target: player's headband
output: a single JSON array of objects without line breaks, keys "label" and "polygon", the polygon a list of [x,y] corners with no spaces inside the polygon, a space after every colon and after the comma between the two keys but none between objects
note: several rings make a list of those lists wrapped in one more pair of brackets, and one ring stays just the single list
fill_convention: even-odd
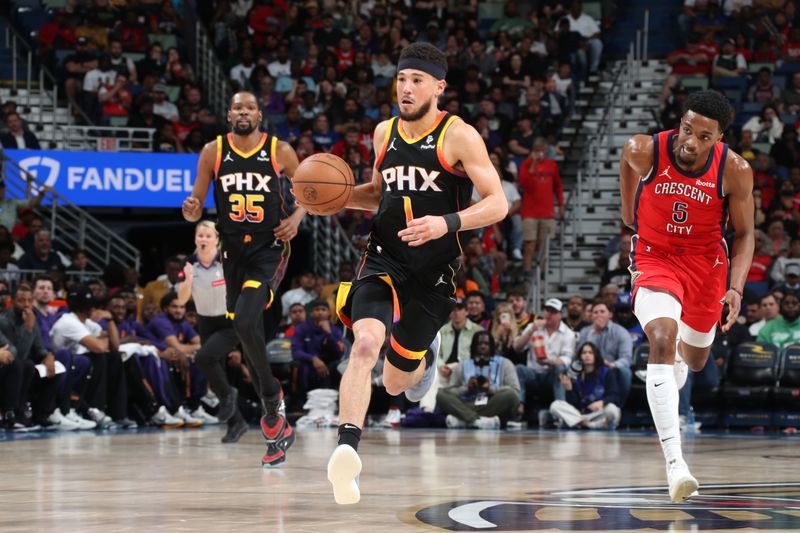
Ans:
[{"label": "player's headband", "polygon": [[431,75],[438,80],[443,80],[446,76],[446,70],[439,66],[433,63],[420,58],[404,58],[399,61],[397,70],[399,74],[400,70],[409,69],[413,69],[425,72]]}]

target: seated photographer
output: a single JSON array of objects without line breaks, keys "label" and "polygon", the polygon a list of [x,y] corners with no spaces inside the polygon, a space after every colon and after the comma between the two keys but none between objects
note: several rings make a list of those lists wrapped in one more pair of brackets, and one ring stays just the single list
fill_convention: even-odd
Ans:
[{"label": "seated photographer", "polygon": [[439,390],[436,400],[437,410],[447,415],[446,422],[448,427],[453,428],[474,427],[482,429],[499,429],[502,423],[514,416],[517,408],[520,387],[515,367],[509,360],[495,353],[494,339],[488,331],[479,331],[473,336],[470,348],[470,358],[453,366],[450,383],[454,385]]},{"label": "seated photographer", "polygon": [[566,400],[555,400],[550,407],[550,412],[558,424],[564,424],[568,427],[604,428],[615,429],[619,422],[621,415],[617,373],[605,365],[597,346],[590,342],[582,343],[579,353],[580,365],[575,365],[571,368],[581,368],[576,376],[571,378],[568,374],[560,374],[560,381],[566,392]]}]

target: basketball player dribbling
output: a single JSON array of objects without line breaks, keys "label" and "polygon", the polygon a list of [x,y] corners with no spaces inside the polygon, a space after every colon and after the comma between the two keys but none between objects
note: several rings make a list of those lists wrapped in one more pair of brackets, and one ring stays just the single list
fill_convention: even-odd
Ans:
[{"label": "basketball player dribbling", "polygon": [[226,288],[226,317],[232,319],[234,328],[243,348],[243,354],[262,404],[261,430],[267,443],[267,452],[262,458],[262,465],[274,466],[284,462],[286,449],[294,442],[293,430],[280,410],[281,392],[279,383],[272,374],[267,355],[262,313],[272,303],[287,266],[290,250],[289,242],[297,233],[297,228],[306,212],[301,206],[288,216],[279,179],[282,173],[291,178],[298,165],[297,155],[289,144],[258,130],[263,118],[256,97],[251,92],[239,92],[232,96],[227,117],[233,131],[207,144],[200,154],[197,176],[192,193],[184,202],[182,207],[184,218],[192,223],[199,220],[210,184],[214,183],[214,196],[218,214],[217,228],[221,244],[221,257]]},{"label": "basketball player dribbling", "polygon": [[[670,499],[677,503],[696,493],[699,486],[682,457],[678,414],[679,390],[685,383],[689,368],[697,372],[704,368],[714,339],[716,324],[723,318],[722,332],[727,332],[739,316],[743,289],[754,251],[754,225],[753,174],[748,163],[720,140],[732,121],[732,109],[724,96],[714,91],[701,91],[691,95],[685,103],[679,129],[650,136],[637,135],[626,141],[620,161],[620,185],[623,221],[636,231],[630,252],[635,314],[644,329],[650,344],[646,381],[647,397],[666,461]],[[735,232],[730,264],[724,234],[729,215]],[[722,317],[723,303],[729,304],[729,316]]]},{"label": "basketball player dribbling", "polygon": [[[413,43],[402,51],[399,59],[396,82],[399,116],[378,124],[374,134],[375,163],[372,182],[355,188],[346,208],[377,211],[368,245],[353,283],[343,282],[337,295],[337,311],[344,324],[353,329],[354,342],[340,387],[339,442],[329,461],[327,471],[337,504],[354,504],[360,500],[358,477],[362,467],[357,448],[370,397],[372,371],[386,336],[390,337],[382,377],[388,393],[395,395],[405,392],[409,401],[419,401],[432,384],[436,375],[435,362],[439,345],[438,333],[455,304],[455,274],[461,252],[457,232],[484,227],[504,219],[508,208],[498,175],[478,132],[458,118],[438,109],[437,100],[444,90],[447,65],[444,53],[428,43]],[[470,207],[473,183],[483,200]]]}]

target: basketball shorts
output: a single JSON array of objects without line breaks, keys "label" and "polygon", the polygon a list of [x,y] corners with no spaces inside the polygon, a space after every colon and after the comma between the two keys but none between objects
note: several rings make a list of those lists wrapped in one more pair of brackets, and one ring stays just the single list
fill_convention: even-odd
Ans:
[{"label": "basketball shorts", "polygon": [[722,318],[723,301],[729,282],[729,262],[726,244],[720,243],[719,249],[704,255],[674,255],[651,246],[634,235],[630,254],[631,262],[630,269],[632,280],[634,301],[639,289],[644,287],[656,291],[666,291],[673,295],[681,305],[681,322],[696,331],[704,333],[713,331]]},{"label": "basketball shorts", "polygon": [[385,325],[389,343],[386,354],[387,360],[398,369],[409,372],[416,370],[439,330],[449,319],[451,310],[455,307],[455,273],[459,267],[458,261],[413,272],[379,254],[368,250],[353,282],[342,282],[337,295],[337,314],[346,326],[352,328],[352,324],[364,318],[377,319]]},{"label": "basketball shorts", "polygon": [[264,284],[269,286],[268,308],[275,298],[275,292],[282,281],[288,263],[290,252],[290,243],[277,241],[270,235],[268,239],[256,235],[244,234],[242,235],[223,235],[221,239],[221,259],[226,286],[226,307],[229,314],[234,312],[238,298],[242,290],[248,286],[257,288]]}]

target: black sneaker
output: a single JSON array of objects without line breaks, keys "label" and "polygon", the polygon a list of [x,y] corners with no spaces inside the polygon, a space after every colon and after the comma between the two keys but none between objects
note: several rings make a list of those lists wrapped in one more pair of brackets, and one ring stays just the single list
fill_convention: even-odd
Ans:
[{"label": "black sneaker", "polygon": [[135,421],[127,417],[114,421],[114,422],[118,428],[125,429],[133,430],[138,428],[138,423]]},{"label": "black sneaker", "polygon": [[240,420],[232,425],[229,424],[226,434],[222,437],[221,442],[224,443],[235,443],[239,441],[242,436],[246,433],[248,429],[248,423],[244,420]]},{"label": "black sneaker", "polygon": [[238,391],[235,387],[231,387],[228,395],[220,399],[219,407],[216,416],[220,422],[226,422],[234,416],[236,412],[238,401]]}]

